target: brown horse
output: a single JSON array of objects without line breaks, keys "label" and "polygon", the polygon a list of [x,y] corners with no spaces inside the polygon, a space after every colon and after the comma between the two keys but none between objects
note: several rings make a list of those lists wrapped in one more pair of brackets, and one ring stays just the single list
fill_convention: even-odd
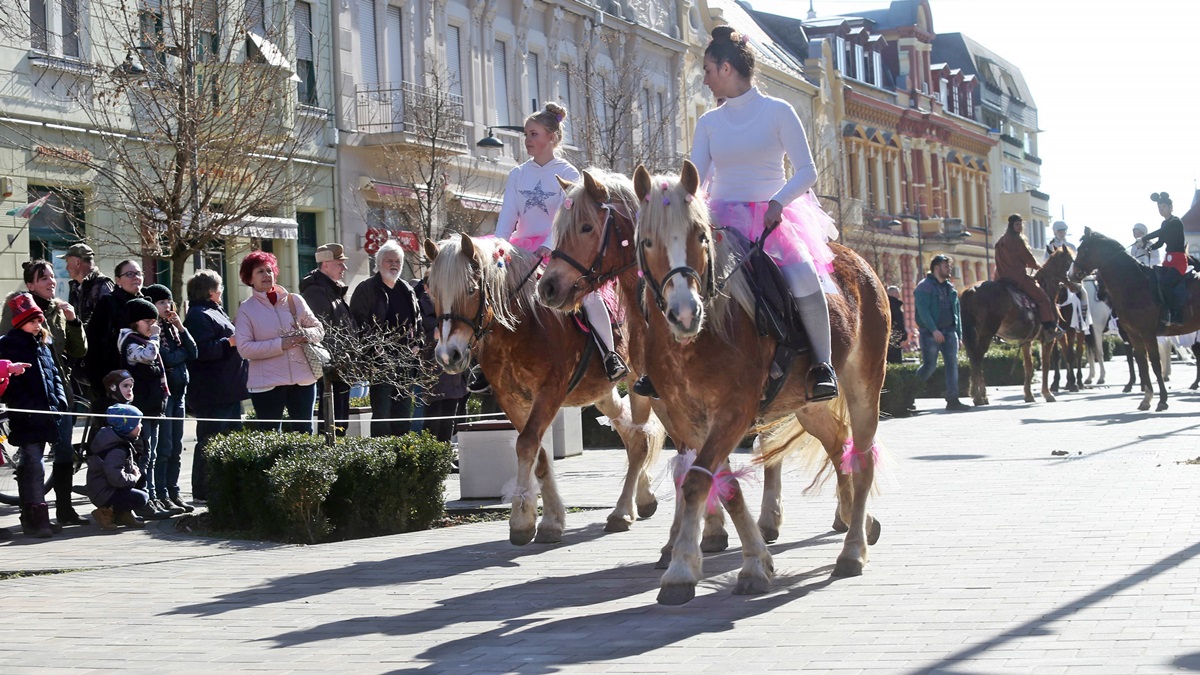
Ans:
[{"label": "brown horse", "polygon": [[[1119,242],[1086,228],[1071,275],[1071,279],[1078,280],[1096,271],[1103,279],[1110,303],[1122,328],[1128,337],[1142,382],[1143,398],[1138,410],[1149,410],[1154,391],[1150,384],[1147,354],[1158,354],[1157,335],[1181,335],[1200,329],[1200,284],[1187,280],[1187,302],[1183,312],[1184,324],[1169,326],[1160,331],[1161,307],[1155,298],[1155,270],[1136,261]],[[1167,395],[1160,360],[1152,357],[1149,361],[1158,384],[1160,400],[1155,410],[1162,411],[1168,408]]]},{"label": "brown horse", "polygon": [[[760,404],[774,358],[775,340],[758,335],[746,275],[732,274],[731,238],[713,231],[704,201],[697,196],[699,177],[694,166],[685,160],[681,176],[652,176],[641,166],[633,178],[640,205],[635,243],[646,285],[641,300],[647,306],[643,366],[656,385],[677,440],[698,452],[693,464],[681,477],[670,566],[664,574],[658,599],[662,604],[681,604],[693,598],[702,567],[699,526],[705,507],[718,497],[726,506],[743,546],[743,564],[734,593],[767,592],[773,572],[771,555],[747,508],[735,476],[721,470],[738,441],[760,420],[767,423],[795,420],[821,443],[838,476],[840,515],[849,528],[833,572],[834,576],[860,575],[868,557],[868,529],[876,536],[879,527],[867,513],[867,497],[874,480],[879,398],[885,372],[890,310],[884,288],[872,269],[855,253],[836,244],[832,280],[840,292],[829,296],[834,364],[841,378],[841,396],[815,404],[807,399],[807,356],[798,358],[777,397],[763,410]],[[726,275],[728,295],[716,290],[720,275]]]},{"label": "brown horse", "polygon": [[510,542],[521,546],[535,539],[537,496],[535,477],[541,484],[543,515],[536,527],[536,542],[547,544],[561,540],[566,514],[554,478],[551,460],[540,442],[561,406],[594,405],[611,419],[628,452],[628,469],[623,490],[607,521],[606,531],[625,531],[637,517],[650,517],[657,507],[647,471],[661,450],[665,435],[659,422],[650,416],[645,402],[629,404],[617,394],[598,357],[591,360],[575,388],[568,386],[590,340],[563,315],[540,306],[534,301],[536,257],[500,239],[474,239],[466,235],[435,244],[427,239],[424,250],[432,262],[429,274],[429,289],[437,310],[440,334],[434,356],[448,373],[465,371],[474,355],[492,386],[497,402],[519,433],[516,445],[518,467],[510,520]]},{"label": "brown horse", "polygon": [[[1064,335],[1055,336],[1043,330],[1035,312],[1023,309],[1012,296],[1011,287],[998,281],[985,281],[964,291],[960,299],[960,308],[963,327],[963,341],[971,364],[970,392],[976,407],[989,404],[983,372],[983,359],[996,336],[1021,346],[1024,364],[1024,402],[1035,402],[1032,390],[1033,366],[1031,346],[1036,339],[1041,341],[1042,381],[1042,396],[1046,402],[1055,402],[1055,395],[1050,391],[1048,375],[1054,343],[1061,340],[1068,363],[1074,363],[1073,348]],[[1072,262],[1071,252],[1063,247],[1055,252],[1035,275],[1035,280],[1051,298],[1055,297],[1059,285],[1065,281]],[[1077,387],[1074,371],[1068,370],[1068,387]]]},{"label": "brown horse", "polygon": [[[583,180],[577,183],[558,179],[572,207],[560,210],[555,219],[553,239],[556,248],[538,286],[538,300],[546,306],[563,311],[577,310],[584,296],[613,279],[627,320],[623,326],[629,347],[629,366],[636,376],[645,372],[647,355],[644,349],[646,326],[637,294],[638,272],[635,252],[633,215],[637,209],[637,199],[632,182],[627,177],[594,168],[583,170]],[[772,462],[765,466],[763,497],[758,526],[766,541],[771,542],[778,538],[783,516],[781,497],[782,463]],[[701,548],[705,553],[725,549],[728,539],[721,510],[714,510],[706,516]],[[771,454],[777,446],[795,441],[794,434],[772,433],[760,436],[760,451]],[[655,402],[655,411],[671,433],[665,407]],[[659,565],[665,568],[670,559],[671,546],[668,542]]]}]

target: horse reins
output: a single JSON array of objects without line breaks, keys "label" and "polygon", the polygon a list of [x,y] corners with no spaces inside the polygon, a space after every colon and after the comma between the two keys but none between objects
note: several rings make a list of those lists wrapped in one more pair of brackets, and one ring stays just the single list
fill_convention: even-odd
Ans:
[{"label": "horse reins", "polygon": [[612,205],[597,203],[598,207],[606,211],[607,215],[602,235],[600,248],[591,266],[587,268],[567,254],[556,248],[550,254],[550,258],[561,260],[565,262],[581,273],[581,277],[573,284],[578,288],[581,281],[591,284],[593,288],[598,288],[637,264],[637,260],[605,273],[600,271],[610,242],[616,239],[619,235],[614,225],[615,217],[615,209]]},{"label": "horse reins", "polygon": [[645,259],[645,241],[639,241],[637,248],[637,262],[642,272],[640,281],[639,296],[644,296],[644,288],[648,286],[654,295],[656,305],[662,313],[667,314],[667,304],[662,291],[676,275],[695,280],[697,286],[701,288],[701,299],[705,304],[715,293],[715,254],[711,236],[705,235],[703,243],[706,253],[706,273],[704,278],[690,266],[685,265],[679,266],[669,271],[664,277],[661,282],[657,282],[649,272]]}]

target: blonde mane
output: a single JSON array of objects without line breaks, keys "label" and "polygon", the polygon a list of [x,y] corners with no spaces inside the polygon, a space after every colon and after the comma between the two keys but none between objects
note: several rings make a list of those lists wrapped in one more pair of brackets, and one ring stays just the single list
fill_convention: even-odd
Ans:
[{"label": "blonde mane", "polygon": [[[714,237],[708,209],[702,191],[692,197],[680,183],[680,177],[675,174],[654,175],[651,180],[651,191],[646,201],[642,202],[638,211],[636,240],[664,241],[670,233],[681,228],[700,228],[714,244],[716,284],[728,279],[723,292],[718,292],[706,302],[712,314],[713,328],[721,338],[727,341],[732,341],[732,312],[735,306],[741,308],[752,320],[754,316],[754,301],[748,284],[743,274],[734,270],[739,258],[733,250],[733,238],[728,236]],[[644,295],[642,302],[652,307],[653,299]],[[650,293],[648,286],[643,293]],[[696,269],[702,274],[704,269]]]},{"label": "blonde mane", "polygon": [[[554,219],[552,240],[557,247],[574,249],[582,244],[582,234],[579,227],[581,222],[587,219],[599,206],[593,203],[586,190],[584,179],[582,177],[565,195],[572,203],[572,208],[560,208]],[[637,211],[637,197],[632,181],[622,174],[614,173],[598,167],[590,167],[584,170],[609,191],[609,204],[618,206],[632,221]],[[586,265],[591,261],[580,261]]]},{"label": "blonde mane", "polygon": [[[534,314],[536,285],[536,279],[526,279],[538,261],[534,255],[499,238],[472,238],[476,261],[479,265],[481,282],[496,322],[513,331],[525,314]],[[462,303],[475,284],[471,262],[463,255],[460,236],[451,236],[438,244],[439,253],[433,261],[429,273],[429,287],[436,295],[433,300],[445,311]]]}]

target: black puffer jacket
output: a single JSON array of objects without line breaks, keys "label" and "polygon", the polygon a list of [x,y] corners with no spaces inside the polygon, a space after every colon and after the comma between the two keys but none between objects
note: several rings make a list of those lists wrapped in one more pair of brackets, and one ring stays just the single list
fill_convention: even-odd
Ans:
[{"label": "black puffer jacket", "polygon": [[[0,339],[0,359],[31,364],[22,375],[12,376],[1,400],[11,408],[51,411],[57,413],[67,411],[68,407],[63,380],[55,365],[50,348],[33,335],[15,327]],[[58,415],[22,413],[9,411],[10,429],[9,442],[17,447],[33,443],[52,443],[59,437],[56,426]]]},{"label": "black puffer jacket", "polygon": [[103,392],[102,382],[107,373],[122,367],[121,357],[117,347],[117,342],[121,329],[129,328],[128,314],[126,304],[135,297],[145,297],[131,295],[118,286],[111,294],[102,297],[85,326],[88,348],[84,358],[85,368],[94,392]]},{"label": "black puffer jacket", "polygon": [[209,300],[190,303],[184,322],[186,328],[194,340],[197,348],[197,358],[188,368],[192,374],[187,404],[200,409],[237,403],[248,398],[246,387],[248,365],[228,339],[234,335],[235,327],[221,306]]}]

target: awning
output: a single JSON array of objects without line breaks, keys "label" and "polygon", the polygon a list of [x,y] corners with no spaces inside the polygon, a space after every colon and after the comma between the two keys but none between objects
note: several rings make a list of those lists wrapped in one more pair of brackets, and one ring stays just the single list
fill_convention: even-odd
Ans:
[{"label": "awning", "polygon": [[268,64],[281,69],[290,74],[290,80],[296,82],[301,82],[292,65],[279,49],[269,40],[252,32],[248,32],[247,35],[249,39],[256,47]]},{"label": "awning", "polygon": [[287,239],[294,240],[298,239],[298,222],[293,218],[245,216],[241,220],[232,222],[222,227],[221,234],[227,236],[236,236],[255,237],[263,239]]},{"label": "awning", "polygon": [[410,185],[401,185],[374,180],[366,176],[362,176],[359,180],[359,189],[365,192],[372,192],[381,199],[393,200],[406,199],[416,199],[424,193],[423,189]]},{"label": "awning", "polygon": [[498,213],[501,209],[503,205],[503,199],[488,196],[468,193],[456,193],[456,197],[464,208],[476,211],[494,213]]}]

